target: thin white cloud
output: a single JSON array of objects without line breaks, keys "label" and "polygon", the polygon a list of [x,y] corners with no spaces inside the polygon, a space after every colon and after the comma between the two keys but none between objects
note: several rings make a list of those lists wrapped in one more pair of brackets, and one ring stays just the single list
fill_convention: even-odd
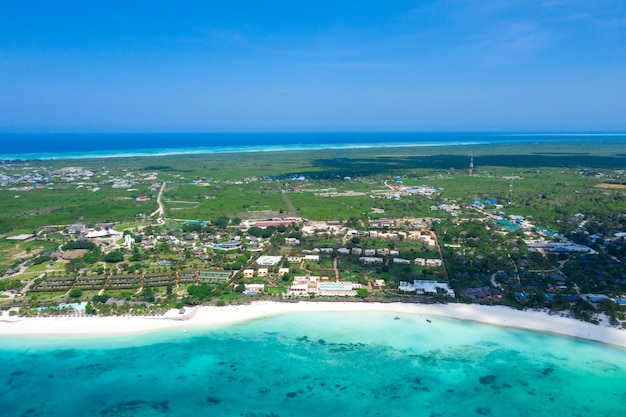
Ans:
[{"label": "thin white cloud", "polygon": [[325,62],[323,63],[316,64],[317,67],[324,68],[350,69],[362,69],[389,68],[391,64],[383,62]]},{"label": "thin white cloud", "polygon": [[241,32],[237,31],[218,28],[209,28],[206,32],[210,40],[214,41],[221,42],[236,44],[242,46],[249,46],[249,42],[246,36],[244,36]]}]

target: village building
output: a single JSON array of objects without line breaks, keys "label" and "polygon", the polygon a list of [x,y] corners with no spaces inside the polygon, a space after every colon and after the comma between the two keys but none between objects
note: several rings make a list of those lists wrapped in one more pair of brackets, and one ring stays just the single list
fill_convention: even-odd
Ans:
[{"label": "village building", "polygon": [[465,295],[476,299],[477,300],[482,300],[487,299],[491,297],[491,290],[489,286],[484,287],[468,288],[463,291]]},{"label": "village building", "polygon": [[306,284],[293,284],[289,287],[288,294],[288,295],[293,296],[303,296],[308,295],[308,285]]},{"label": "village building", "polygon": [[342,233],[345,229],[339,223],[333,222],[318,222],[312,221],[304,225],[301,230],[303,235],[308,236],[312,236],[321,233],[327,234],[334,235]]},{"label": "village building", "polygon": [[20,235],[10,236],[5,238],[6,240],[15,241],[19,241],[23,242],[31,239],[35,237],[35,235],[33,234],[18,234]]},{"label": "village building", "polygon": [[560,253],[565,253],[569,252],[578,253],[586,253],[595,254],[596,252],[592,249],[586,246],[574,243],[568,242],[536,242],[528,245],[529,249],[535,251],[539,252]]},{"label": "village building", "polygon": [[395,264],[399,264],[410,265],[411,263],[411,261],[407,259],[397,258],[393,258],[393,263]]},{"label": "village building", "polygon": [[374,220],[370,220],[370,227],[373,228],[395,227],[395,221],[392,219],[372,219]]},{"label": "village building", "polygon": [[310,294],[308,292],[317,293],[317,277],[295,276],[293,282],[288,291],[288,295],[299,296],[306,296]]},{"label": "village building", "polygon": [[321,296],[355,296],[357,287],[360,288],[360,284],[357,284],[349,282],[336,282],[334,283],[320,283],[318,287],[318,294]]},{"label": "village building", "polygon": [[262,220],[254,220],[249,222],[249,224],[257,227],[262,228],[284,226],[289,226],[293,224],[298,224],[302,222],[302,219],[298,217],[286,217],[284,218],[277,218]]},{"label": "village building", "polygon": [[243,277],[246,278],[252,278],[254,275],[254,269],[244,269],[243,272]]},{"label": "village building", "polygon": [[274,256],[262,255],[264,256],[260,256],[256,261],[256,264],[262,266],[274,266],[281,262],[282,258],[282,256]]},{"label": "village building", "polygon": [[91,239],[104,238],[115,237],[119,235],[120,233],[110,228],[101,227],[90,231],[85,236],[86,238]]},{"label": "village building", "polygon": [[198,275],[198,283],[219,283],[229,281],[231,272],[225,271],[221,271],[201,270]]},{"label": "village building", "polygon": [[431,236],[427,235],[423,235],[421,238],[421,240],[427,248],[432,248],[436,246],[436,242],[435,241]]},{"label": "village building", "polygon": [[241,241],[237,240],[231,240],[226,242],[214,243],[212,244],[213,249],[226,250],[231,250],[238,249],[241,245]]},{"label": "village building", "polygon": [[288,295],[299,296],[307,296],[311,294],[322,296],[355,296],[357,288],[361,288],[361,285],[357,283],[347,282],[329,282],[328,277],[310,276],[299,276],[294,278],[293,284],[289,287]]},{"label": "village building", "polygon": [[427,259],[426,262],[426,266],[433,267],[438,267],[442,266],[442,260],[440,259]]},{"label": "village building", "polygon": [[293,284],[308,284],[309,280],[309,278],[305,276],[295,276],[293,280]]},{"label": "village building", "polygon": [[128,234],[124,236],[124,245],[126,245],[130,251],[131,247],[132,249],[132,244],[135,243],[134,239],[130,234],[129,236]]},{"label": "village building", "polygon": [[416,294],[429,295],[434,295],[441,291],[449,297],[455,298],[455,293],[453,289],[451,289],[447,283],[442,283],[432,280],[415,280],[412,282],[400,281],[400,284],[398,288],[399,292],[415,292]]},{"label": "village building", "polygon": [[87,233],[89,232],[87,228],[83,225],[82,224],[78,224],[76,225],[68,226],[66,229],[66,233],[70,234],[83,233]]},{"label": "village building", "polygon": [[380,257],[361,257],[360,256],[359,261],[366,265],[382,264],[384,259]]},{"label": "village building", "polygon": [[264,291],[265,289],[265,285],[263,284],[244,284],[245,288],[245,289],[243,293],[247,295],[255,295]]},{"label": "village building", "polygon": [[246,241],[247,239],[248,244],[254,247],[262,247],[263,245],[262,240],[259,238],[251,236],[246,236]]}]

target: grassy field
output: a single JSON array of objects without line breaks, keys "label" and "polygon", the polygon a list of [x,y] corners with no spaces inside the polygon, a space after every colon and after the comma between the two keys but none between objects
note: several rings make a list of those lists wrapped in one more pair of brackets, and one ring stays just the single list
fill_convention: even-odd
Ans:
[{"label": "grassy field", "polygon": [[[624,183],[626,179],[618,170],[626,166],[626,142],[607,139],[592,141],[474,145],[447,147],[409,147],[254,153],[118,158],[99,160],[6,162],[0,165],[0,172],[52,172],[70,164],[77,165],[95,172],[86,186],[57,180],[43,188],[24,191],[0,189],[3,209],[0,213],[0,231],[4,236],[22,231],[32,233],[48,225],[67,225],[77,223],[125,222],[130,227],[143,225],[141,218],[156,210],[157,191],[152,188],[154,183],[168,182],[163,198],[167,217],[176,219],[209,220],[222,216],[245,218],[293,215],[315,219],[345,220],[352,216],[370,217],[372,208],[383,209],[388,217],[427,216],[432,200],[416,197],[404,197],[398,202],[368,196],[374,190],[386,190],[385,182],[401,176],[406,185],[435,185],[443,188],[441,198],[467,203],[473,199],[494,199],[507,204],[506,212],[522,209],[525,214],[534,216],[551,228],[568,219],[572,207],[598,214],[621,210],[625,190],[596,188],[601,182]],[[319,197],[313,190],[330,190],[340,193],[353,192],[353,196]],[[112,188],[112,180],[122,178],[136,181],[130,188]],[[468,176],[469,154],[474,154],[475,176]],[[305,181],[290,180],[287,174],[302,174],[308,176]],[[200,180],[209,186],[190,185],[191,180]],[[583,169],[592,170],[591,175],[578,174]],[[140,195],[148,196],[148,201],[136,201]],[[513,183],[513,205],[508,207]],[[299,187],[302,192],[290,193],[294,187]]]}]

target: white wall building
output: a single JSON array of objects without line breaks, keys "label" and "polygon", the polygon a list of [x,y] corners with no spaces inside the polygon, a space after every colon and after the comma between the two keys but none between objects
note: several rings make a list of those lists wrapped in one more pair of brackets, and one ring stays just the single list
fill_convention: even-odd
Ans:
[{"label": "white wall building", "polygon": [[282,256],[270,256],[264,255],[259,257],[256,261],[257,265],[266,266],[274,266],[281,262],[282,258]]},{"label": "white wall building", "polygon": [[398,290],[402,292],[415,292],[416,294],[431,295],[437,294],[439,289],[446,293],[446,295],[453,298],[455,297],[455,293],[453,289],[451,289],[447,283],[442,283],[432,280],[415,280],[411,282],[400,281],[400,286],[399,284]]}]

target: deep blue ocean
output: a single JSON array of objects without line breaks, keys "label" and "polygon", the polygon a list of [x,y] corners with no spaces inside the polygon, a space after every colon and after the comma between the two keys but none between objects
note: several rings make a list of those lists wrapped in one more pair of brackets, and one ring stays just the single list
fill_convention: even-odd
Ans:
[{"label": "deep blue ocean", "polygon": [[403,315],[396,321],[390,313],[373,312],[369,313],[293,313],[212,329],[192,329],[131,336],[99,338],[27,337],[4,338],[0,347],[0,415],[8,417],[98,416],[102,417],[203,416],[266,417],[403,416],[448,417],[452,416],[561,417],[618,417],[626,410],[626,351],[581,340],[434,317],[428,323],[422,315]]},{"label": "deep blue ocean", "polygon": [[262,151],[300,149],[305,150],[313,149],[392,146],[446,146],[462,144],[479,144],[538,141],[606,139],[608,137],[626,139],[626,135],[587,134],[583,135],[555,134],[468,133],[131,133],[98,133],[90,134],[82,133],[56,134],[0,134],[0,159],[57,159],[99,157],[196,153]]}]

